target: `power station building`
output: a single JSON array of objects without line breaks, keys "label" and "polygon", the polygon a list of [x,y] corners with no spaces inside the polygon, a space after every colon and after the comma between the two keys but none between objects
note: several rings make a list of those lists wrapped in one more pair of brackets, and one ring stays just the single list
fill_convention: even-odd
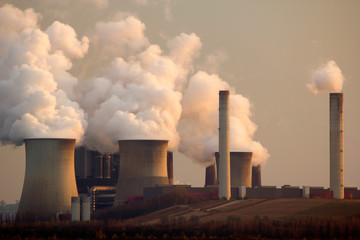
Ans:
[{"label": "power station building", "polygon": [[[70,214],[71,209],[73,213],[72,220],[78,220],[82,214],[89,221],[90,215],[88,208],[93,212],[99,209],[103,209],[133,201],[150,199],[170,192],[178,186],[173,185],[173,153],[168,151],[168,140],[119,140],[119,153],[104,154],[81,147],[75,148],[75,139],[49,138],[24,139],[26,152],[26,169],[23,189],[17,213],[17,219],[21,221],[47,221],[57,219]],[[330,189],[306,186],[300,187],[285,185],[280,188],[273,186],[263,186],[261,180],[261,165],[252,166],[252,152],[230,152],[229,109],[229,91],[219,91],[219,152],[215,152],[215,163],[206,167],[205,186],[201,188],[188,185],[182,185],[190,196],[207,199],[220,198],[232,199],[251,198],[312,198],[316,197],[327,198],[353,198],[360,199],[360,191],[356,188],[344,188],[344,151],[343,128],[343,93],[330,93]],[[85,206],[79,214],[80,198]]]}]

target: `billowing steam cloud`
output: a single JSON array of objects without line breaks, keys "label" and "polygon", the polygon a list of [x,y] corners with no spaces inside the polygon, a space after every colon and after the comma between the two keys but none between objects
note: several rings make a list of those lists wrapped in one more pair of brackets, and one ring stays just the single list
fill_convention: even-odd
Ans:
[{"label": "billowing steam cloud", "polygon": [[[168,49],[164,51],[157,45],[151,44],[145,34],[145,24],[133,16],[96,23],[88,37],[78,38],[77,34],[71,26],[55,21],[44,32],[38,27],[39,15],[30,9],[22,11],[10,5],[4,5],[0,10],[0,136],[2,143],[11,142],[21,145],[23,138],[40,137],[64,137],[84,139],[84,144],[91,149],[103,152],[117,152],[117,139],[169,139],[169,150],[179,149],[188,156],[205,164],[212,161],[213,154],[218,148],[218,90],[231,88],[217,76],[200,71],[191,77],[189,85],[185,90],[189,76],[194,73],[193,60],[197,57],[202,46],[200,39],[195,33],[188,34],[182,33],[167,42]],[[266,149],[259,143],[252,139],[257,127],[250,119],[250,101],[231,89],[231,151],[253,151],[255,165],[264,162],[269,156]],[[91,0],[100,8],[106,7],[109,2],[105,0]],[[213,58],[210,62],[213,66],[216,62]],[[75,71],[72,63],[76,62]],[[70,70],[78,75],[71,75]],[[49,3],[57,4],[56,0]]]},{"label": "billowing steam cloud", "polygon": [[85,36],[81,41],[77,40],[75,31],[69,26],[56,21],[44,32],[39,29],[37,25],[39,16],[30,9],[22,11],[10,5],[4,5],[0,10],[0,137],[3,144],[10,141],[21,145],[23,138],[46,137],[76,138],[81,140],[87,126],[84,113],[77,103],[72,100],[73,95],[72,91],[78,80],[67,71],[72,68],[71,58],[82,58],[87,51],[88,47],[88,40]]},{"label": "billowing steam cloud", "polygon": [[250,103],[248,99],[239,94],[235,94],[235,91],[227,83],[223,81],[215,74],[211,75],[200,71],[195,74],[190,80],[188,89],[185,91],[182,103],[183,108],[182,117],[180,123],[180,134],[181,138],[180,151],[204,164],[210,164],[213,160],[214,152],[218,150],[218,94],[219,90],[231,90],[230,101],[230,151],[253,151],[253,164],[255,165],[264,163],[269,156],[267,150],[258,142],[252,139],[257,127],[250,119],[251,115],[250,108]]},{"label": "billowing steam cloud", "polygon": [[315,94],[319,92],[325,91],[336,92],[340,92],[342,89],[345,78],[344,77],[341,70],[334,61],[329,61],[321,66],[314,72],[312,76],[312,80],[310,84],[307,84],[307,88]]},{"label": "billowing steam cloud", "polygon": [[[90,81],[90,85],[85,89],[84,98],[82,104],[89,115],[89,127],[86,137],[86,146],[104,152],[112,152],[117,150],[117,139],[169,139],[169,150],[175,150],[179,142],[179,136],[177,132],[177,125],[181,115],[181,106],[182,90],[185,78],[194,56],[196,56],[201,46],[200,39],[194,34],[182,34],[168,42],[170,56],[165,56],[158,45],[150,45],[142,51],[126,59],[118,57],[113,60],[110,66],[102,70],[102,74]],[[96,30],[103,45],[104,49],[112,49],[117,52],[112,34],[119,36],[121,49],[124,52],[135,51],[147,45],[147,40],[142,32],[146,29],[141,22],[132,16],[118,22],[96,24]],[[107,36],[104,32],[113,32]],[[115,27],[117,31],[111,31]]]}]

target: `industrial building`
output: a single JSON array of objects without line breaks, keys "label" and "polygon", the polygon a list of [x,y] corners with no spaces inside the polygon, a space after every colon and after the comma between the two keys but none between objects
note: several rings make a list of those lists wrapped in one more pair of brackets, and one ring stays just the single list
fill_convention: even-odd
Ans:
[{"label": "industrial building", "polygon": [[177,186],[173,184],[173,153],[168,151],[168,141],[143,139],[118,141],[120,153],[104,154],[81,147],[75,148],[75,139],[43,138],[25,139],[26,157],[26,167],[24,185],[17,213],[17,219],[21,221],[53,220],[69,215],[71,210],[73,221],[89,220],[91,212],[134,201],[151,199],[173,191],[176,187],[183,187],[189,195],[198,198],[208,199],[221,198],[229,199],[256,198],[315,198],[360,199],[360,189],[344,187],[343,100],[343,93],[330,93],[330,188],[305,186],[301,187],[285,185],[280,188],[273,186],[263,186],[261,180],[261,165],[252,165],[252,152],[230,152],[229,111],[229,99],[230,91],[219,91],[219,152],[215,152],[215,163],[205,168],[205,187],[192,187],[188,185]]}]

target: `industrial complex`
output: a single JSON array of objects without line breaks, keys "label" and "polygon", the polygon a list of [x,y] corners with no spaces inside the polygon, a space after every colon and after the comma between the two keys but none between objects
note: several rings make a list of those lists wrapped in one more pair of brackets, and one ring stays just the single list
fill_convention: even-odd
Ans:
[{"label": "industrial complex", "polygon": [[[173,185],[173,155],[168,150],[168,140],[141,139],[119,140],[119,153],[104,154],[81,147],[75,148],[75,139],[69,139],[44,138],[42,139],[25,139],[26,155],[26,171],[23,189],[17,215],[19,221],[31,221],[61,219],[67,219],[89,221],[91,214],[98,210],[135,201],[147,200],[170,192],[179,185]],[[353,198],[360,199],[360,189],[344,187],[343,113],[343,93],[330,93],[330,188],[307,186],[300,187],[285,185],[279,188],[275,186],[263,186],[261,182],[261,165],[252,165],[252,152],[230,152],[229,109],[229,91],[219,91],[219,151],[214,153],[215,163],[204,168],[205,174],[204,187],[192,187],[188,185],[182,185],[188,194],[198,198],[209,199],[222,198],[226,199],[261,198]]]}]

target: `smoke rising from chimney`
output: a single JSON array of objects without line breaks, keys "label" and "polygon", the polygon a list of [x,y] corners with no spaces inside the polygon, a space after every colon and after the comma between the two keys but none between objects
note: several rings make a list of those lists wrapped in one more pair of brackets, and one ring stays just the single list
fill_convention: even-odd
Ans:
[{"label": "smoke rising from chimney", "polygon": [[345,79],[340,68],[338,66],[335,61],[328,61],[327,63],[320,66],[312,75],[311,83],[306,85],[309,90],[316,94],[319,92],[327,91],[334,92],[340,92],[342,89]]}]

